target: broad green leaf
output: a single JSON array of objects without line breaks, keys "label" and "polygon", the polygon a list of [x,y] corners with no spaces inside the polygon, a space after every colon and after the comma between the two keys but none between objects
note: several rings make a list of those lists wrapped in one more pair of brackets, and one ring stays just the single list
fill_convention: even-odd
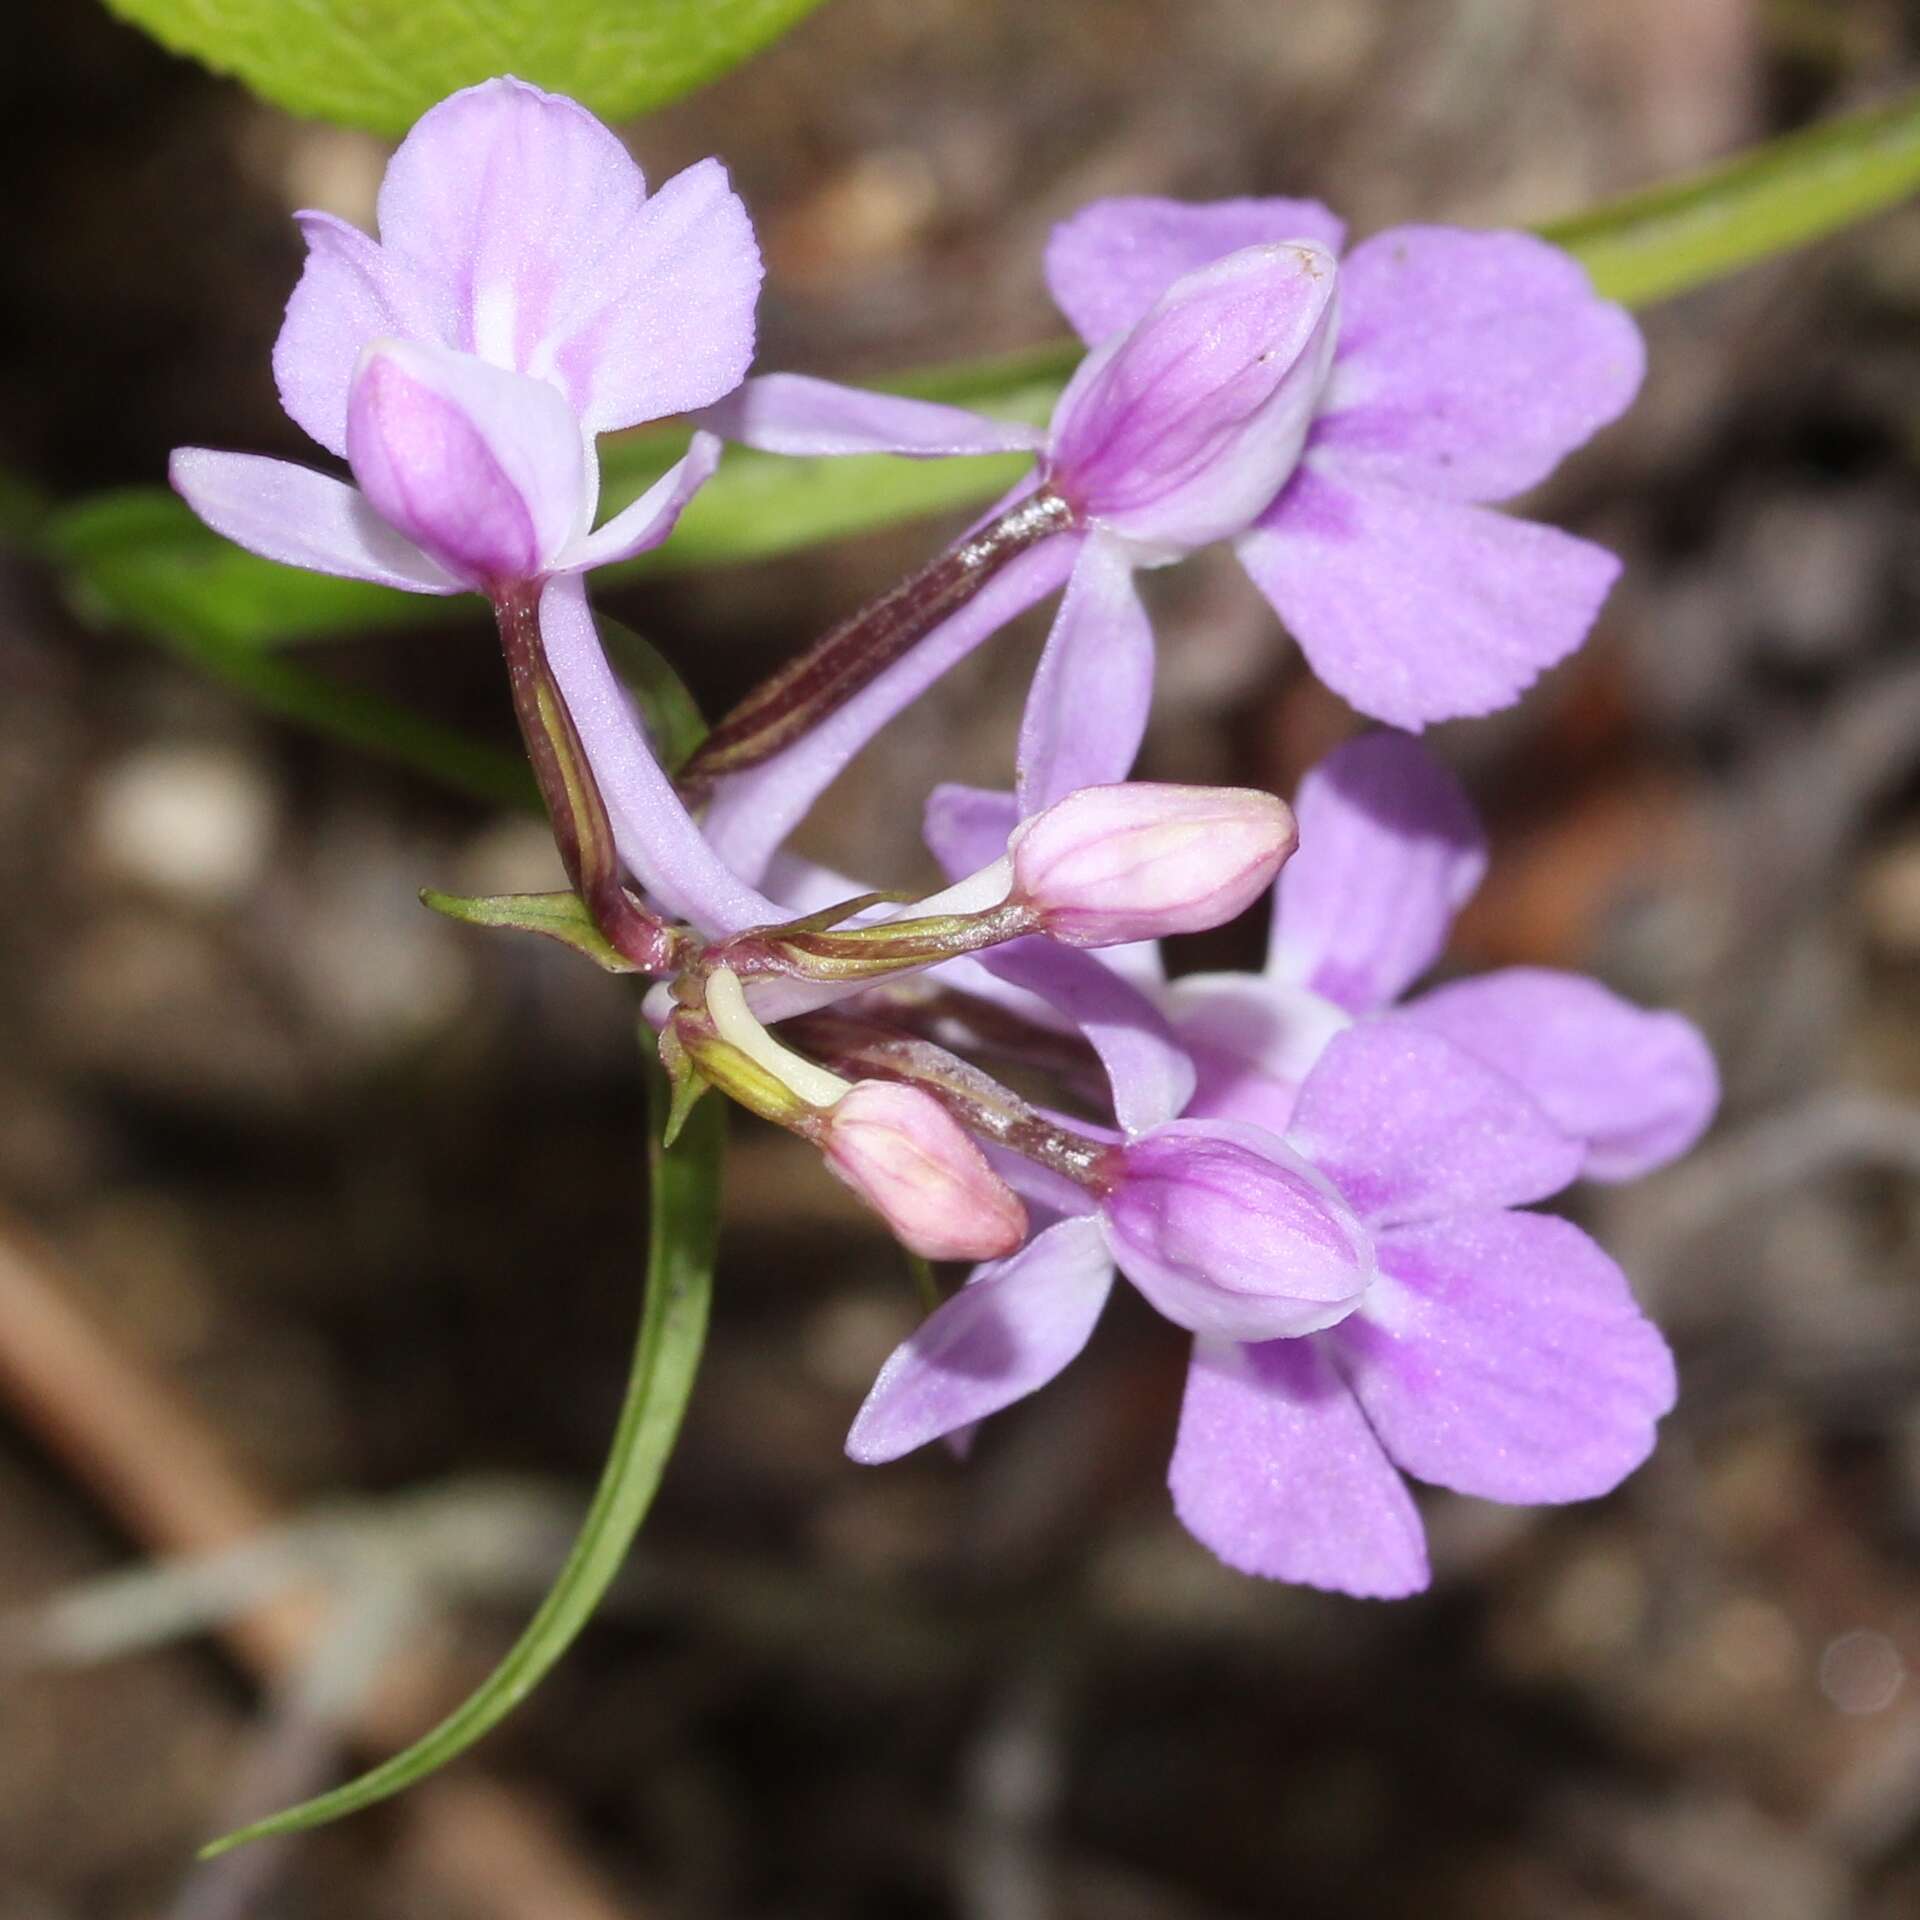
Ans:
[{"label": "broad green leaf", "polygon": [[349,1784],[216,1840],[202,1851],[206,1859],[258,1838],[315,1827],[390,1796],[442,1767],[493,1728],[536,1687],[584,1626],[624,1561],[653,1499],[676,1439],[698,1366],[706,1332],[717,1238],[725,1108],[720,1102],[703,1103],[687,1116],[671,1152],[657,1142],[668,1102],[664,1073],[649,1059],[648,1084],[656,1137],[650,1148],[650,1242],[645,1300],[629,1381],[607,1462],[579,1535],[554,1585],[524,1633],[487,1680],[455,1711],[413,1746]]},{"label": "broad green leaf", "polygon": [[631,974],[638,969],[603,936],[578,894],[569,891],[472,897],[456,896],[431,888],[421,890],[422,903],[441,915],[472,926],[534,933],[568,946],[610,973]]},{"label": "broad green leaf", "polygon": [[436,101],[458,89],[505,72],[570,95],[610,118],[631,116],[673,99],[741,62],[820,4],[822,0],[107,0],[108,6],[170,48],[242,80],[262,96],[296,113],[397,135]]}]

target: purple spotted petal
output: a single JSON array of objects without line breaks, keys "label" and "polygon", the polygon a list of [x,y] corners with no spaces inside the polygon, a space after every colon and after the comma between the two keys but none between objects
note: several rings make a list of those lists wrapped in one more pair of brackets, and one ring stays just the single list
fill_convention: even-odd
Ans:
[{"label": "purple spotted petal", "polygon": [[718,779],[705,819],[707,838],[736,872],[755,878],[821,793],[857,753],[884,726],[962,658],[1022,612],[1062,584],[1071,570],[1080,538],[1064,534],[1042,542],[1010,562],[976,596],[858,694],[787,749],[754,768]]},{"label": "purple spotted petal", "polygon": [[1118,543],[1096,534],[1083,544],[1028,694],[1019,740],[1017,786],[1021,815],[1035,814],[1075,790],[1125,780],[1145,733],[1152,698],[1154,647],[1152,628],[1136,590],[1129,556]]},{"label": "purple spotted petal", "polygon": [[1266,971],[1270,979],[1306,987],[1354,1013],[1390,1004],[1441,956],[1453,918],[1478,887],[1488,865],[1484,837],[1472,804],[1451,772],[1419,743],[1403,734],[1376,730],[1336,748],[1302,779],[1295,802],[1301,844],[1276,883],[1274,924]]},{"label": "purple spotted petal", "polygon": [[703,424],[727,440],[781,455],[809,457],[885,453],[929,457],[1035,451],[1045,436],[1031,425],[995,421],[962,408],[841,385],[808,376],[777,374],[755,378],[703,414]]},{"label": "purple spotted petal", "polygon": [[397,268],[391,255],[358,229],[324,212],[296,215],[308,247],[307,259],[273,350],[273,368],[282,403],[288,415],[321,446],[345,458],[348,397],[363,349],[373,340],[394,337],[447,343],[454,332],[448,301],[438,289]]},{"label": "purple spotted petal", "polygon": [[1094,202],[1052,230],[1045,257],[1046,280],[1057,305],[1091,347],[1137,322],[1177,279],[1247,246],[1306,240],[1337,256],[1344,237],[1344,224],[1317,202],[1285,199],[1237,199],[1198,204],[1148,197],[1121,197]]},{"label": "purple spotted petal", "polygon": [[1380,1241],[1383,1276],[1359,1312],[1329,1337],[1338,1362],[1389,1455],[1411,1475],[1466,1494],[1512,1502],[1559,1502],[1596,1496],[1611,1489],[1651,1453],[1656,1422],[1674,1403],[1672,1358],[1658,1331],[1641,1315],[1618,1268],[1582,1231],[1556,1216],[1492,1212],[1394,1231]]},{"label": "purple spotted petal", "polygon": [[1513,968],[1443,986],[1413,1002],[1398,1015],[1444,1035],[1460,1047],[1519,1082],[1561,1129],[1587,1143],[1586,1176],[1615,1181],[1636,1178],[1681,1156],[1703,1134],[1718,1104],[1718,1078],[1712,1054],[1697,1029],[1676,1013],[1643,1011],[1586,977],[1543,969]]},{"label": "purple spotted petal", "polygon": [[1413,730],[1441,720],[1491,713],[1512,704],[1535,679],[1582,644],[1620,568],[1614,555],[1566,533],[1478,507],[1420,495],[1319,467],[1312,456],[1237,548],[1244,565],[1296,639],[1317,676],[1363,714]]},{"label": "purple spotted petal", "polygon": [[547,656],[602,792],[621,859],[658,905],[710,937],[777,923],[787,917],[779,905],[740,880],[713,851],[659,765],[632,702],[605,658],[580,574],[562,574],[548,581],[540,602],[540,623]]},{"label": "purple spotted petal", "polygon": [[1582,266],[1558,248],[1525,233],[1406,227],[1383,232],[1357,245],[1341,264],[1342,326],[1338,364],[1311,440],[1316,458],[1356,479],[1369,477],[1467,502],[1505,499],[1536,484],[1568,453],[1625,410],[1641,384],[1645,353],[1638,329],[1624,310],[1597,297]]},{"label": "purple spotted petal", "polygon": [[847,1453],[863,1465],[886,1462],[998,1412],[1050,1381],[1085,1347],[1111,1288],[1114,1265],[1096,1221],[1082,1218],[1061,1221],[1008,1259],[978,1269],[966,1287],[943,1304],[885,1363],[848,1436]]},{"label": "purple spotted petal", "polygon": [[1425,1589],[1430,1578],[1422,1523],[1401,1475],[1385,1454],[1353,1396],[1327,1359],[1323,1335],[1251,1346],[1196,1340],[1169,1477],[1176,1513],[1190,1532],[1228,1565],[1242,1572],[1372,1598],[1399,1598]]},{"label": "purple spotted petal", "polygon": [[1584,1145],[1564,1134],[1516,1084],[1432,1032],[1390,1017],[1357,1025],[1332,1039],[1301,1089],[1288,1137],[1339,1189],[1369,1227],[1440,1218],[1453,1213],[1524,1204],[1556,1194],[1578,1176]]},{"label": "purple spotted petal", "polygon": [[173,453],[168,467],[171,484],[197,515],[216,532],[255,553],[287,565],[423,593],[448,594],[467,590],[466,585],[381,520],[358,490],[341,481],[286,461],[187,447]]},{"label": "purple spotted petal", "polygon": [[705,432],[694,435],[686,455],[632,503],[590,534],[570,545],[556,561],[556,569],[581,571],[627,559],[657,547],[668,538],[689,501],[716,468],[722,447],[717,437]]},{"label": "purple spotted petal", "polygon": [[1021,816],[1013,794],[943,782],[931,792],[923,815],[923,838],[949,879],[956,880],[1000,858]]}]

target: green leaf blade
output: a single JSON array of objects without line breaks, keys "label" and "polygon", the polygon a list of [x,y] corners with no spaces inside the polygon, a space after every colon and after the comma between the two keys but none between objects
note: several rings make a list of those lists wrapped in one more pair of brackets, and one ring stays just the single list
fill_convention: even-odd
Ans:
[{"label": "green leaf blade", "polygon": [[522,1635],[494,1671],[465,1702],[414,1745],[346,1785],[220,1838],[201,1851],[207,1859],[257,1839],[311,1829],[389,1797],[447,1764],[500,1722],[533,1690],[580,1632],[622,1565],[650,1506],[677,1437],[704,1346],[717,1241],[725,1110],[723,1102],[704,1102],[684,1116],[679,1140],[670,1152],[659,1141],[659,1125],[668,1108],[664,1073],[649,1063],[651,1240],[640,1333],[612,1449],[577,1539],[552,1589]]}]

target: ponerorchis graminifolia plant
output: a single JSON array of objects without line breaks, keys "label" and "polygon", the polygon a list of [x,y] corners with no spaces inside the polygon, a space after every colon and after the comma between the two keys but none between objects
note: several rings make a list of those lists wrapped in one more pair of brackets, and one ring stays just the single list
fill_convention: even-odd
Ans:
[{"label": "ponerorchis graminifolia plant", "polygon": [[[353,476],[191,448],[174,457],[173,484],[211,527],[273,559],[428,594],[483,593],[496,611],[517,713],[573,893],[478,903],[490,923],[565,934],[613,969],[647,975],[644,1023],[675,1089],[669,1139],[713,1091],[803,1138],[916,1256],[982,1263],[884,1366],[848,1443],[867,1462],[968,1430],[1053,1378],[1089,1339],[1117,1271],[1193,1343],[1170,1480],[1180,1519],[1230,1566],[1361,1595],[1406,1595],[1428,1582],[1424,1534],[1403,1476],[1498,1500],[1539,1504],[1603,1494],[1645,1457],[1674,1388],[1670,1355],[1607,1255],[1576,1225],[1534,1209],[1582,1176],[1628,1179],[1684,1152],[1713,1112],[1715,1069],[1694,1029],[1570,975],[1516,968],[1405,999],[1486,865],[1480,830],[1458,782],[1407,732],[1365,731],[1307,776],[1294,811],[1273,794],[1132,781],[1152,695],[1153,638],[1133,576],[1228,541],[1322,679],[1363,715],[1404,728],[1501,709],[1584,639],[1617,572],[1612,557],[1570,534],[1495,512],[1626,408],[1643,372],[1639,332],[1567,255],[1531,235],[1400,227],[1343,252],[1341,223],[1314,202],[1102,200],[1057,228],[1044,264],[1056,300],[1089,349],[1042,429],[784,373],[748,380],[761,264],[746,214],[713,160],[651,194],[616,138],[574,102],[497,79],[433,107],[397,150],[380,195],[378,241],[323,215],[301,215],[310,253],[273,357],[287,412]],[[777,455],[1031,453],[1032,474],[950,547],[789,663],[670,766],[602,640],[587,574],[666,540],[725,437]],[[810,868],[783,843],[834,773],[966,651],[1063,586],[1004,794],[939,786],[927,833],[953,884],[917,901]],[[693,416],[687,453],[633,504],[596,529],[598,435],[679,413]],[[1275,932],[1264,971],[1168,978],[1153,942],[1225,923],[1270,892]],[[566,1636],[552,1631],[421,1751],[440,1758],[503,1713]],[[602,1529],[549,1603],[576,1624],[610,1567]],[[428,1763],[404,1759],[288,1820],[364,1805]]]}]

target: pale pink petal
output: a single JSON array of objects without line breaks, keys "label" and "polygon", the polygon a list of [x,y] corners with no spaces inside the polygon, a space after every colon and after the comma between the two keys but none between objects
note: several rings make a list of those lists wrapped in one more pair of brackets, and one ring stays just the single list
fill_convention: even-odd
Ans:
[{"label": "pale pink petal", "polygon": [[1266,971],[1270,979],[1304,987],[1355,1013],[1390,1004],[1441,955],[1454,917],[1479,886],[1488,865],[1484,835],[1471,803],[1454,775],[1420,743],[1398,732],[1373,731],[1338,746],[1303,778],[1294,803],[1301,843],[1276,883],[1274,920]]},{"label": "pale pink petal", "polygon": [[1015,1403],[1055,1377],[1087,1344],[1112,1285],[1113,1265],[1096,1222],[1083,1217],[1059,1222],[1009,1259],[978,1269],[968,1285],[942,1305],[885,1363],[848,1436],[847,1453],[863,1465],[887,1462]]},{"label": "pale pink petal", "polygon": [[1037,813],[1075,790],[1125,779],[1140,748],[1152,701],[1154,646],[1152,629],[1135,588],[1131,563],[1121,545],[1097,534],[1083,544],[1029,691],[1021,727],[1017,764],[1019,808],[1023,815]]},{"label": "pale pink petal", "polygon": [[714,471],[721,453],[721,442],[709,433],[695,433],[686,455],[634,501],[590,534],[568,547],[555,563],[556,570],[586,570],[624,560],[657,547],[669,537],[688,502]]},{"label": "pale pink petal", "polygon": [[1040,429],[1026,424],[995,421],[963,408],[847,386],[810,376],[775,374],[755,378],[705,412],[701,423],[731,441],[781,455],[808,457],[888,453],[919,457],[989,454],[1036,450],[1045,437]]},{"label": "pale pink petal", "polygon": [[1317,202],[1287,199],[1236,199],[1194,204],[1154,197],[1122,197],[1097,200],[1053,229],[1044,258],[1047,283],[1057,305],[1091,347],[1137,322],[1178,278],[1252,245],[1307,241],[1337,255],[1344,236],[1344,224]]},{"label": "pale pink petal", "polygon": [[1620,569],[1614,555],[1566,533],[1499,513],[1321,469],[1312,454],[1278,499],[1236,546],[1243,563],[1296,639],[1317,676],[1363,714],[1411,729],[1450,718],[1484,715],[1511,705],[1540,674],[1572,653],[1586,637]]},{"label": "pale pink petal", "polygon": [[1383,1276],[1358,1313],[1329,1336],[1336,1359],[1391,1458],[1422,1480],[1480,1497],[1526,1503],[1569,1501],[1606,1493],[1644,1460],[1653,1448],[1655,1423],[1674,1403],[1672,1356],[1658,1331],[1640,1314],[1621,1271],[1583,1232],[1558,1217],[1525,1213],[1489,1213],[1392,1231],[1379,1244]]},{"label": "pale pink petal", "polygon": [[1406,1006],[1398,1015],[1438,1032],[1517,1081],[1562,1129],[1587,1143],[1586,1177],[1617,1181],[1639,1177],[1683,1155],[1705,1131],[1718,1104],[1718,1076],[1711,1052],[1696,1027],[1675,1013],[1639,1009],[1589,978],[1545,969],[1511,968],[1441,987]]},{"label": "pale pink petal", "polygon": [[1568,453],[1627,409],[1644,372],[1644,348],[1637,326],[1623,309],[1598,298],[1582,266],[1562,250],[1526,233],[1405,226],[1360,242],[1342,262],[1342,327],[1337,367],[1311,441],[1317,455],[1356,477],[1362,474],[1469,502],[1504,499],[1535,485]]},{"label": "pale pink petal", "polygon": [[1327,1360],[1324,1335],[1248,1346],[1196,1340],[1169,1477],[1176,1513],[1189,1531],[1229,1566],[1246,1573],[1371,1598],[1399,1598],[1425,1589],[1430,1579],[1422,1522],[1399,1472],[1386,1456],[1351,1393]]},{"label": "pale pink petal", "polygon": [[173,453],[168,467],[171,485],[210,528],[252,552],[284,564],[421,593],[452,594],[468,588],[379,518],[357,488],[287,461],[186,447]]},{"label": "pale pink petal", "polygon": [[1563,1133],[1518,1085],[1436,1034],[1390,1016],[1361,1023],[1333,1037],[1302,1087],[1287,1138],[1332,1180],[1369,1227],[1431,1219],[1456,1212],[1519,1205],[1551,1196],[1579,1175],[1584,1145]]}]

